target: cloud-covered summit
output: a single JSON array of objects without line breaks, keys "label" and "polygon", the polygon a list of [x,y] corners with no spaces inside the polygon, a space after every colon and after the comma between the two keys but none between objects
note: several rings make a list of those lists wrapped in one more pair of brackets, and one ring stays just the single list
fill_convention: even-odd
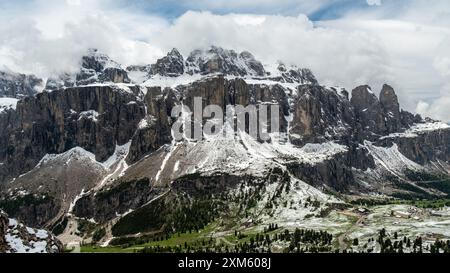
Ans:
[{"label": "cloud-covered summit", "polygon": [[240,51],[249,51],[265,63],[280,61],[297,64],[312,69],[320,82],[329,85],[337,85],[349,88],[368,83],[378,90],[385,81],[394,85],[407,109],[445,120],[450,120],[450,20],[450,3],[446,1],[422,1],[387,0],[381,1],[351,0],[335,1],[324,0],[314,1],[273,0],[253,1],[183,1],[69,0],[65,1],[47,0],[30,0],[18,2],[0,0],[0,66],[19,72],[34,73],[44,78],[61,71],[72,71],[78,68],[80,57],[89,48],[97,48],[125,65],[153,63],[166,52],[175,47],[185,54],[197,48],[204,48],[215,45]]}]

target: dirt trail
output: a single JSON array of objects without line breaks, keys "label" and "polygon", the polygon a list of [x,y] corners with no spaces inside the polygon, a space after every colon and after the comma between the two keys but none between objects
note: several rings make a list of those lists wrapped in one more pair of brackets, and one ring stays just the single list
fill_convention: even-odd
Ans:
[{"label": "dirt trail", "polygon": [[57,236],[60,241],[69,249],[75,249],[70,253],[79,253],[83,239],[80,236],[76,235],[76,234],[78,227],[77,221],[72,217],[69,217],[66,229],[65,230],[61,235]]},{"label": "dirt trail", "polygon": [[349,239],[348,235],[355,230],[358,226],[363,225],[367,217],[366,215],[362,215],[351,212],[345,211],[339,213],[346,216],[354,217],[358,217],[358,220],[352,225],[342,234],[338,236],[339,249],[340,253],[347,249],[348,246],[344,239]]}]

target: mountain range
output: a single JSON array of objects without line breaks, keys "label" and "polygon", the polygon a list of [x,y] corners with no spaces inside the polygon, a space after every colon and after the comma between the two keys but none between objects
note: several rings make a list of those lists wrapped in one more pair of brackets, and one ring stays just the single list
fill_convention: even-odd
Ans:
[{"label": "mountain range", "polygon": [[[191,52],[186,59],[176,48],[154,64],[125,67],[93,48],[82,58],[78,74],[63,73],[44,79],[9,71],[0,72],[0,208],[27,225],[52,231],[66,244],[74,241],[107,246],[136,243],[136,238],[147,240],[214,226],[214,234],[259,229],[267,225],[294,228],[322,228],[325,223],[332,225],[337,213],[344,214],[350,210],[360,217],[364,214],[357,204],[381,204],[410,200],[443,200],[449,197],[450,125],[402,110],[393,87],[385,83],[378,95],[368,86],[359,86],[350,91],[340,88],[321,85],[309,69],[283,64],[264,65],[250,53],[213,47]],[[185,140],[177,142],[172,139],[171,128],[176,119],[171,116],[173,107],[183,104],[193,109],[194,97],[202,97],[204,105],[218,105],[225,110],[228,105],[260,105],[271,102],[280,105],[281,140],[262,142],[241,131],[232,137],[221,134],[198,141]]]}]

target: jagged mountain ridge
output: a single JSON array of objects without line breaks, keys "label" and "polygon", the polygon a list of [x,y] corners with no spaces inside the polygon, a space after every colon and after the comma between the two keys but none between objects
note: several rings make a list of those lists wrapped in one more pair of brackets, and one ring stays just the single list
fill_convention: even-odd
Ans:
[{"label": "jagged mountain ridge", "polygon": [[171,51],[164,57],[158,60],[155,65],[141,66],[131,66],[126,69],[131,73],[136,72],[144,73],[140,76],[134,77],[134,82],[139,83],[156,78],[159,76],[176,78],[185,75],[207,75],[220,73],[229,76],[271,80],[283,83],[318,83],[311,71],[307,69],[300,69],[294,66],[288,67],[280,62],[276,71],[267,71],[263,64],[259,61],[250,53],[246,51],[239,54],[232,50],[227,50],[214,46],[206,50],[193,50],[185,60],[176,48]]},{"label": "jagged mountain ridge", "polygon": [[[4,97],[21,98],[25,96],[32,96],[42,91],[51,91],[63,88],[102,83],[127,83],[142,84],[146,81],[160,77],[166,77],[177,78],[183,76],[221,74],[229,76],[263,79],[285,83],[318,83],[310,70],[293,66],[289,67],[280,62],[275,71],[267,71],[261,62],[255,59],[251,53],[245,51],[239,54],[232,50],[227,50],[214,46],[207,50],[195,50],[185,59],[177,49],[173,49],[164,57],[158,60],[155,64],[143,65],[132,65],[125,68],[104,54],[95,49],[89,49],[87,53],[80,61],[80,71],[74,74],[64,73],[50,77],[46,80],[40,79],[33,75],[18,74],[10,71],[1,71],[0,84],[2,88],[0,95]],[[187,79],[188,83],[194,79]]]},{"label": "jagged mountain ridge", "polygon": [[[397,188],[394,183],[386,183],[386,178],[393,175],[409,182],[406,172],[411,170],[431,173],[448,174],[450,154],[450,126],[403,111],[392,87],[385,85],[378,98],[367,85],[355,88],[350,99],[347,91],[320,86],[310,71],[305,69],[291,69],[279,64],[276,73],[270,73],[248,53],[237,53],[213,47],[209,50],[193,52],[185,61],[176,49],[153,65],[123,69],[104,55],[94,51],[84,58],[81,72],[67,84],[63,81],[39,94],[19,100],[16,108],[7,108],[0,115],[0,178],[2,189],[1,207],[12,200],[20,204],[13,215],[36,226],[52,227],[63,220],[67,213],[101,223],[106,223],[132,210],[138,211],[156,199],[169,203],[185,193],[193,196],[198,190],[227,191],[251,178],[268,187],[288,183],[306,183],[313,186],[352,195],[371,193],[391,195],[410,191]],[[169,132],[174,119],[170,118],[171,108],[182,103],[192,108],[193,97],[204,97],[204,105],[213,104],[222,106],[239,104],[246,105],[277,101],[280,105],[280,122],[285,138],[280,145],[257,142],[243,133],[234,138],[214,138],[203,141],[174,143]],[[45,201],[25,204],[18,193],[24,192],[34,200],[51,193]],[[445,193],[435,189],[418,186],[425,194],[441,196]],[[132,72],[139,72],[145,76],[136,77]]]}]

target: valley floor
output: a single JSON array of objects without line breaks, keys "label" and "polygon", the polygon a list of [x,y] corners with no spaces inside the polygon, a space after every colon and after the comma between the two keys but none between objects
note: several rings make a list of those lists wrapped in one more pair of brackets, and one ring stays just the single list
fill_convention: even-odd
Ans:
[{"label": "valley floor", "polygon": [[344,209],[336,209],[331,211],[324,217],[309,217],[300,221],[269,220],[260,224],[236,227],[226,230],[223,225],[224,220],[217,220],[198,232],[175,234],[168,238],[162,238],[142,244],[104,247],[89,245],[84,245],[79,249],[74,249],[74,252],[100,253],[169,252],[194,252],[198,251],[215,252],[349,252],[445,252],[449,251],[450,227],[450,208],[445,206],[438,208],[425,208],[434,206],[436,202],[422,203],[405,203],[368,206],[354,206]]}]

